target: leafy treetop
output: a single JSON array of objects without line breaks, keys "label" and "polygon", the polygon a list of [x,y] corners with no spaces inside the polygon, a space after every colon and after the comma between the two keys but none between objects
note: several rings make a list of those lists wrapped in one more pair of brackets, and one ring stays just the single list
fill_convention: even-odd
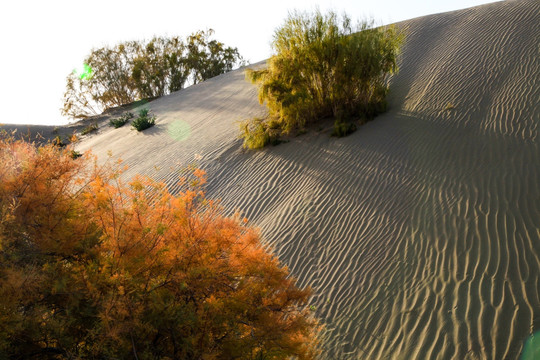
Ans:
[{"label": "leafy treetop", "polygon": [[104,109],[129,103],[143,99],[159,97],[181,89],[188,83],[197,83],[231,70],[236,66],[243,64],[243,60],[236,48],[227,47],[222,43],[210,37],[215,33],[211,30],[199,31],[187,37],[185,41],[178,37],[155,37],[148,41],[129,41],[120,43],[112,47],[94,48],[84,61],[85,70],[83,74],[71,73],[67,78],[62,115],[74,118],[84,118],[101,113]]}]

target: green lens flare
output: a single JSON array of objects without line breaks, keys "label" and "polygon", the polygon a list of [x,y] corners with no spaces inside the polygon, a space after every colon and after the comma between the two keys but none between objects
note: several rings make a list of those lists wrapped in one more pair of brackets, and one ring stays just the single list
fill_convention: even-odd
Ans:
[{"label": "green lens flare", "polygon": [[540,331],[538,331],[529,337],[529,338],[525,344],[524,348],[522,353],[521,360],[529,360],[540,359]]},{"label": "green lens flare", "polygon": [[74,69],[73,72],[76,75],[82,80],[87,80],[91,78],[93,73],[93,71],[91,67],[89,65],[85,63],[84,65],[83,63],[83,69],[81,70]]},{"label": "green lens flare", "polygon": [[82,74],[80,76],[81,80],[86,79],[92,78],[91,77],[93,73],[93,71],[92,69],[88,64],[84,64],[84,70]]},{"label": "green lens flare", "polygon": [[167,129],[167,131],[170,137],[179,142],[188,139],[191,133],[191,129],[190,125],[186,122],[181,120],[177,120],[169,125]]}]

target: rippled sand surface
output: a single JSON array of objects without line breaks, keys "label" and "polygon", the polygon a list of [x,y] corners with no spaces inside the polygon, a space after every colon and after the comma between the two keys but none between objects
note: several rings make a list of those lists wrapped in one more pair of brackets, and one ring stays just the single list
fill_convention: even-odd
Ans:
[{"label": "rippled sand surface", "polygon": [[158,117],[156,126],[140,134],[126,127],[114,130],[103,123],[98,134],[89,137],[79,145],[80,150],[91,148],[103,160],[110,149],[131,167],[127,175],[145,173],[174,185],[180,169],[193,162],[209,172],[209,196],[220,199],[229,213],[239,208],[260,231],[301,284],[310,284],[317,290],[313,305],[326,327],[325,338],[327,359],[518,359],[526,339],[540,328],[540,140],[538,135],[540,118],[540,1],[534,0],[502,2],[409,20],[397,25],[408,33],[400,64],[400,73],[391,80],[390,110],[343,139],[330,138],[328,129],[315,130],[281,145],[256,152],[242,151],[236,121],[265,114],[265,109],[257,103],[256,88],[245,80],[241,69],[156,100],[148,105]]}]

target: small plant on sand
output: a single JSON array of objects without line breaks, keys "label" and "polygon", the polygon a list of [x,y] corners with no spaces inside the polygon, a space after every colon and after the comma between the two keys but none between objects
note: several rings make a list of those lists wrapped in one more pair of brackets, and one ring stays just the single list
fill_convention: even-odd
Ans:
[{"label": "small plant on sand", "polygon": [[354,123],[346,122],[342,120],[336,120],[334,123],[333,131],[330,136],[339,137],[344,137],[356,131],[356,126]]},{"label": "small plant on sand", "polygon": [[120,118],[115,118],[110,120],[109,125],[115,128],[118,128],[124,126],[128,121],[134,117],[133,113],[129,112],[125,112]]},{"label": "small plant on sand", "polygon": [[82,135],[86,135],[96,131],[98,130],[98,126],[97,123],[93,123],[84,128],[81,132]]},{"label": "small plant on sand", "polygon": [[280,143],[279,136],[279,130],[273,126],[273,122],[265,122],[265,120],[260,118],[253,118],[240,123],[241,132],[240,137],[244,139],[244,148],[255,149],[259,149],[264,147],[269,144],[276,145]]},{"label": "small plant on sand", "polygon": [[155,121],[156,117],[154,116],[149,116],[149,110],[146,108],[144,108],[139,111],[139,115],[132,123],[132,127],[138,131],[142,131],[155,125]]},{"label": "small plant on sand", "polygon": [[453,103],[449,102],[448,102],[444,110],[447,111],[449,111],[455,109],[455,105]]},{"label": "small plant on sand", "polygon": [[71,149],[70,156],[72,159],[76,159],[82,156],[83,155],[79,152],[80,151],[72,150]]},{"label": "small plant on sand", "polygon": [[58,135],[52,140],[52,144],[57,147],[62,148],[66,146],[67,145],[64,141],[64,138],[62,136]]}]

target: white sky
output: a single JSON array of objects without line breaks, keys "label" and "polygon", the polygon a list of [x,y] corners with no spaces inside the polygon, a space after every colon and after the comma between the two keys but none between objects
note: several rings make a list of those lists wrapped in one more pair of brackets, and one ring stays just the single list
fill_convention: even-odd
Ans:
[{"label": "white sky", "polygon": [[1,123],[48,124],[62,124],[68,121],[60,116],[66,76],[74,69],[82,67],[82,62],[92,48],[115,44],[121,41],[148,39],[155,35],[176,35],[185,37],[195,31],[210,28],[215,30],[214,37],[228,46],[237,47],[242,56],[251,62],[263,60],[270,56],[270,44],[275,28],[281,25],[290,10],[311,10],[316,6],[323,10],[333,9],[340,13],[346,11],[354,20],[369,17],[382,25],[425,15],[469,7],[494,1],[486,0],[320,0],[316,2],[300,0],[273,0],[262,2],[239,0],[235,1],[167,0],[88,0],[5,0],[0,5],[1,18],[0,25],[0,94],[2,101]]}]

